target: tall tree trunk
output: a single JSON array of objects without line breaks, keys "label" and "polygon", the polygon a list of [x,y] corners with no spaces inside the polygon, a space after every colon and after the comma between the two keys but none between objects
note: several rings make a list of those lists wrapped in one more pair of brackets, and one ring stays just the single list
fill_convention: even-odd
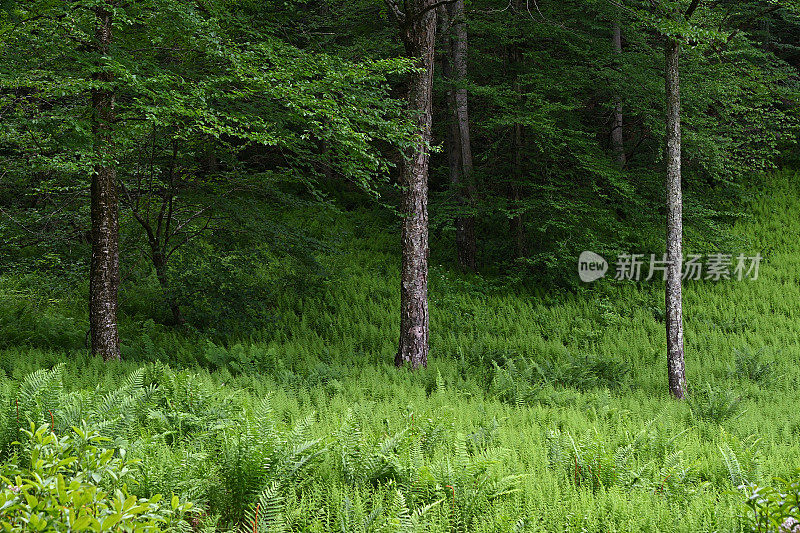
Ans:
[{"label": "tall tree trunk", "polygon": [[681,283],[682,244],[682,202],[681,179],[681,137],[679,73],[680,42],[670,38],[666,45],[666,67],[665,71],[667,111],[666,153],[667,233],[667,259],[669,263],[667,270],[665,295],[668,374],[669,388],[672,395],[679,399],[684,398],[686,386],[684,358]]},{"label": "tall tree trunk", "polygon": [[[517,121],[513,126],[512,134],[513,138],[512,183],[511,189],[514,208],[520,209],[522,194],[521,188],[523,176],[523,163],[522,159],[523,139],[523,125]],[[516,257],[524,257],[526,253],[526,244],[523,214],[520,212],[511,219],[511,232],[515,243]],[[520,46],[516,43],[512,45],[511,54],[512,65],[515,70],[513,87],[520,112],[522,105],[522,89],[519,77],[523,54]],[[514,10],[517,17],[523,16],[523,5],[521,0],[514,0]]]},{"label": "tall tree trunk", "polygon": [[[522,125],[516,122],[513,127],[513,145],[514,151],[512,167],[512,175],[513,183],[512,188],[515,207],[519,209],[522,197],[521,195],[522,165],[522,154],[523,138]],[[511,222],[513,235],[514,237],[517,257],[524,257],[526,254],[526,247],[525,230],[522,213],[518,213],[513,217]]]},{"label": "tall tree trunk", "polygon": [[401,317],[399,346],[394,363],[399,366],[409,363],[412,369],[427,365],[429,346],[429,319],[427,293],[429,248],[428,235],[428,177],[429,155],[428,146],[431,136],[434,50],[435,45],[436,15],[434,0],[409,0],[405,3],[407,10],[400,23],[401,36],[407,55],[417,60],[417,70],[410,75],[408,102],[410,111],[415,114],[416,128],[420,138],[417,144],[406,151],[402,168],[402,180],[405,187],[402,204],[403,219],[402,226],[401,306]]},{"label": "tall tree trunk", "polygon": [[[90,280],[89,311],[92,354],[102,356],[104,360],[117,360],[121,359],[117,323],[117,315],[119,280],[118,219],[118,203],[116,185],[116,171],[113,159],[112,123],[114,118],[114,92],[106,85],[112,81],[114,75],[98,66],[99,71],[92,75],[94,79],[105,84],[92,90],[91,98],[93,110],[93,130],[95,155],[97,159],[91,179],[91,221],[92,249],[90,269]],[[96,49],[99,56],[108,56],[112,40],[112,16],[110,10],[102,6],[95,7],[96,21]]]},{"label": "tall tree trunk", "polygon": [[[615,104],[614,117],[611,134],[612,145],[619,167],[622,168],[626,165],[626,156],[624,148],[623,121],[623,113],[621,96],[618,93],[615,97]],[[618,16],[613,23],[613,45],[615,54],[619,57],[622,52],[621,25]]]},{"label": "tall tree trunk", "polygon": [[[451,182],[456,190],[461,207],[474,208],[476,190],[473,172],[468,106],[468,90],[463,86],[467,79],[467,53],[468,39],[464,8],[464,0],[456,0],[448,9],[452,28],[449,38],[449,52],[452,66],[450,76],[453,84],[448,92],[448,105],[450,109],[450,135],[452,139],[448,146],[451,151],[449,159]],[[475,218],[472,214],[456,217],[456,241],[459,267],[472,272],[476,269],[476,252]]]}]

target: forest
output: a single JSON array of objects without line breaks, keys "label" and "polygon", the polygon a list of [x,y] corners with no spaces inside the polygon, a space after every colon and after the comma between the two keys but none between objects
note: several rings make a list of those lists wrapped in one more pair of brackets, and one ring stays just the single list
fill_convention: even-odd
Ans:
[{"label": "forest", "polygon": [[800,532],[800,0],[0,0],[0,531],[245,533]]}]

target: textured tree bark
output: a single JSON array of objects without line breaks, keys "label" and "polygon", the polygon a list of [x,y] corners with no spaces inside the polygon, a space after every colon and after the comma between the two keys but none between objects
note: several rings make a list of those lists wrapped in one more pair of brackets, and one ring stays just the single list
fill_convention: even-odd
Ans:
[{"label": "textured tree bark", "polygon": [[[93,113],[92,127],[97,161],[94,168],[91,183],[91,222],[92,248],[90,268],[89,311],[92,354],[101,356],[106,360],[117,360],[121,358],[117,325],[117,315],[119,280],[118,219],[118,203],[116,185],[116,171],[113,161],[112,123],[114,118],[114,93],[107,85],[92,89],[91,98]],[[112,16],[110,11],[103,7],[96,7],[96,50],[99,56],[106,56],[109,52],[112,40]],[[100,70],[92,76],[95,80],[106,83],[112,82],[113,76],[110,72]]]},{"label": "textured tree bark", "polygon": [[428,235],[428,176],[429,156],[428,145],[431,135],[432,113],[433,71],[436,23],[435,0],[409,0],[405,3],[407,10],[400,23],[401,36],[407,55],[417,60],[417,70],[410,75],[408,102],[410,111],[414,113],[420,141],[406,152],[402,169],[402,181],[405,188],[403,198],[401,289],[401,319],[399,345],[395,360],[396,365],[401,366],[407,363],[414,369],[427,365],[429,346],[429,318],[427,293],[429,248]]},{"label": "textured tree bark", "polygon": [[669,38],[666,47],[666,67],[665,71],[667,111],[666,153],[667,232],[667,259],[669,263],[667,268],[665,293],[668,379],[670,392],[675,398],[682,399],[685,395],[686,387],[683,334],[681,283],[682,243],[682,202],[681,179],[681,133],[679,77],[680,42]]},{"label": "textured tree bark", "polygon": [[[446,74],[453,84],[448,92],[448,106],[450,113],[450,124],[448,138],[448,158],[451,182],[456,192],[459,203],[464,207],[471,208],[475,205],[476,188],[473,173],[473,161],[471,147],[467,90],[463,85],[467,78],[467,53],[468,39],[464,8],[464,0],[457,0],[444,10],[452,26],[448,41],[449,61],[444,62],[448,66]],[[466,215],[455,218],[458,262],[461,269],[475,272],[477,251],[475,231],[475,215]]]},{"label": "textured tree bark", "polygon": [[[615,104],[614,117],[611,134],[612,147],[616,156],[616,161],[620,168],[624,167],[626,163],[626,156],[624,148],[623,111],[621,98],[618,94],[615,98]],[[614,51],[617,56],[620,56],[622,52],[621,26],[617,18],[613,24],[613,39],[612,37]]]}]

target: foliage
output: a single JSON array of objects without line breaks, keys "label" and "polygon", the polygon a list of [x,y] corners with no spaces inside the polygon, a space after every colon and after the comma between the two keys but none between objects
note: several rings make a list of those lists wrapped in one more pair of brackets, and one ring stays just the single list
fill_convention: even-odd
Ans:
[{"label": "foliage", "polygon": [[[653,430],[652,426],[655,421],[651,419],[638,434],[631,436],[611,449],[595,431],[579,440],[569,434],[563,434],[559,431],[550,431],[547,436],[548,454],[551,467],[560,471],[574,487],[588,487],[593,491],[607,489],[614,486],[635,487],[666,497],[681,500],[702,489],[702,484],[698,485],[695,465],[687,464],[684,451],[679,444],[679,435],[667,437]],[[648,456],[650,461],[641,461]]]},{"label": "foliage", "polygon": [[754,350],[747,348],[734,350],[735,360],[729,372],[731,375],[741,379],[746,379],[758,384],[768,384],[777,378],[776,372],[777,364],[776,360],[765,360],[764,356],[766,351],[764,347],[758,350]]},{"label": "foliage", "polygon": [[26,430],[25,455],[30,457],[30,464],[21,468],[11,463],[4,464],[0,473],[0,527],[7,532],[38,531],[84,531],[89,532],[122,531],[151,532],[188,530],[188,523],[183,519],[191,509],[191,503],[181,503],[175,495],[170,502],[162,502],[160,494],[149,498],[138,498],[130,494],[124,482],[131,466],[124,449],[106,448],[104,438],[86,425],[74,427],[70,433],[59,438],[46,424],[38,428],[31,422],[30,430]]},{"label": "foliage", "polygon": [[[196,241],[217,243],[213,254],[231,262],[248,259],[247,237],[271,243],[271,255],[304,258],[317,244],[261,209],[251,209],[254,199],[274,213],[295,205],[327,206],[317,181],[326,173],[337,173],[373,198],[395,164],[380,151],[407,144],[412,138],[399,100],[391,97],[387,77],[406,72],[411,65],[403,58],[350,61],[338,56],[291,46],[276,29],[253,32],[254,21],[267,16],[264,7],[245,11],[235,2],[216,0],[195,5],[153,0],[131,4],[113,2],[113,45],[104,56],[93,43],[97,1],[67,3],[31,0],[3,8],[0,72],[0,152],[3,156],[0,231],[4,241],[2,269],[17,265],[52,270],[86,268],[88,176],[101,157],[95,151],[91,118],[91,91],[101,85],[95,78],[98,67],[114,76],[104,87],[115,92],[115,116],[112,125],[115,153],[102,156],[113,159],[117,173],[123,238],[121,254],[137,284],[154,272],[164,301],[171,307],[196,300],[198,275],[206,277],[203,289],[218,286],[227,305],[234,301],[221,283],[202,272],[202,245],[187,253],[182,265],[171,267],[170,259]],[[235,252],[219,246],[234,226],[242,236]],[[208,316],[191,317],[208,329]]]},{"label": "foliage", "polygon": [[792,532],[796,527],[800,513],[800,471],[796,471],[789,479],[776,478],[772,485],[745,484],[740,487],[745,493],[746,497],[745,503],[751,513],[747,515],[750,530],[756,532],[783,531]]},{"label": "foliage", "polygon": [[[800,288],[795,284],[797,179],[788,174],[767,176],[763,185],[776,194],[754,194],[750,214],[732,230],[768,258],[756,282],[687,283],[685,290],[688,381],[721,394],[728,388],[738,401],[731,417],[702,415],[712,403],[675,403],[664,391],[663,326],[650,311],[664,298],[659,288],[640,284],[599,285],[577,293],[535,294],[433,265],[431,273],[432,356],[428,368],[417,373],[399,372],[388,363],[395,348],[396,238],[370,211],[326,216],[300,211],[314,237],[339,236],[346,245],[316,256],[331,277],[301,299],[280,292],[274,300],[274,322],[237,338],[215,338],[190,330],[178,331],[153,322],[145,312],[121,316],[125,360],[112,366],[91,358],[81,346],[65,349],[47,340],[85,334],[84,288],[78,285],[55,290],[49,276],[0,283],[5,304],[0,312],[9,325],[21,301],[58,320],[39,322],[39,336],[23,340],[9,335],[0,352],[0,431],[4,445],[0,462],[28,462],[20,445],[30,420],[68,435],[70,421],[85,418],[109,431],[131,461],[127,490],[138,499],[173,493],[202,511],[191,519],[199,531],[252,530],[257,510],[259,527],[300,531],[536,531],[736,531],[745,525],[737,484],[764,485],[796,463],[800,443],[797,422],[785,414],[800,409],[795,391],[800,380],[797,347],[785,341],[795,332]],[[742,346],[761,346],[760,362],[776,362],[776,374],[760,383],[731,373]],[[518,367],[514,389],[501,387],[500,370]],[[626,372],[615,382],[609,368]],[[588,356],[591,373],[579,374]]]},{"label": "foliage", "polygon": [[704,387],[700,387],[690,392],[688,403],[693,417],[702,420],[707,420],[718,423],[735,416],[739,410],[742,399],[742,397],[735,392],[723,387],[716,387],[707,382]]},{"label": "foliage", "polygon": [[517,405],[542,399],[539,395],[542,385],[548,384],[585,390],[598,387],[617,388],[621,386],[630,370],[629,364],[606,357],[589,354],[583,357],[567,354],[567,356],[543,360],[539,362],[525,358],[509,359],[504,362],[502,367],[493,360],[494,370],[493,390],[504,400]]}]

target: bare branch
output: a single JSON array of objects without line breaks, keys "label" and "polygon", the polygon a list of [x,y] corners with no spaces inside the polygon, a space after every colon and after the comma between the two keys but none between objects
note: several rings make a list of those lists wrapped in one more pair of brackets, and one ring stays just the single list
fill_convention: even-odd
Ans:
[{"label": "bare branch", "polygon": [[167,261],[175,251],[179,248],[207,230],[213,218],[213,214],[210,213],[203,226],[193,232],[188,234],[186,238],[179,242],[170,249],[166,255]]},{"label": "bare branch", "polygon": [[398,24],[402,25],[405,24],[406,19],[406,15],[400,9],[398,3],[394,0],[384,0],[387,6]]},{"label": "bare branch", "polygon": [[181,230],[194,220],[198,218],[211,208],[210,205],[202,208],[198,211],[191,215],[183,221],[176,226],[172,232],[165,236],[165,242],[170,240],[181,232]]}]

